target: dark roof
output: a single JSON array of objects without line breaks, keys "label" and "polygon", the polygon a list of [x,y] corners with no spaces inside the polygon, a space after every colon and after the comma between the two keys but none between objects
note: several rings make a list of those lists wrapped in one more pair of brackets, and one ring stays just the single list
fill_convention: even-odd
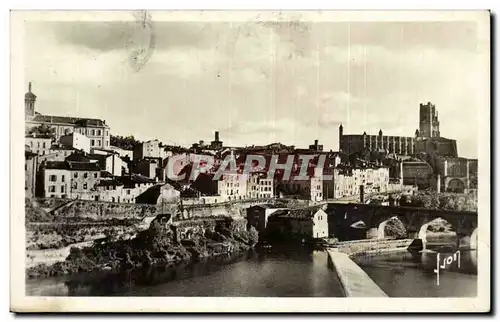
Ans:
[{"label": "dark roof", "polygon": [[133,174],[130,176],[126,176],[122,177],[122,182],[123,180],[124,184],[129,185],[137,183],[153,183],[157,182],[153,179],[137,174]]},{"label": "dark roof", "polygon": [[98,119],[82,118],[59,116],[44,115],[38,114],[31,120],[35,122],[55,123],[70,124],[83,127],[87,126],[108,127],[104,122],[105,121]]},{"label": "dark roof", "polygon": [[90,162],[91,160],[92,159],[87,156],[86,156],[79,152],[75,152],[71,154],[64,160],[68,161],[77,162]]},{"label": "dark roof", "polygon": [[73,162],[67,162],[69,166],[69,170],[74,170],[81,171],[85,170],[90,171],[99,171],[100,169],[99,164],[95,163]]},{"label": "dark roof", "polygon": [[30,133],[25,135],[25,138],[33,138],[48,139],[52,139],[53,136],[49,134],[44,134]]},{"label": "dark roof", "polygon": [[[121,186],[125,184],[118,178],[115,178],[110,180],[108,179],[102,180],[101,179],[97,185],[98,186]],[[102,175],[102,172],[101,173]]]},{"label": "dark roof", "polygon": [[162,185],[160,184],[151,187],[138,196],[136,198],[136,203],[147,204],[156,204],[160,195]]},{"label": "dark roof", "polygon": [[60,169],[78,171],[97,171],[99,170],[99,166],[95,163],[81,162],[59,161],[47,161],[45,165],[46,170],[47,169]]},{"label": "dark roof", "polygon": [[313,206],[311,207],[300,208],[294,209],[288,209],[278,210],[271,215],[274,217],[284,218],[305,219],[310,219],[314,214],[320,210],[320,206]]},{"label": "dark roof", "polygon": [[113,174],[109,173],[111,172],[105,171],[101,171],[101,178],[112,178],[114,177]]}]

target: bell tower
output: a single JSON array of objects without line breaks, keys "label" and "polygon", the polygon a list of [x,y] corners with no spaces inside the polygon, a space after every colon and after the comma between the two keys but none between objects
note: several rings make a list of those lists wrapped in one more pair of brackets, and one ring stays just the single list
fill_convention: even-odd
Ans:
[{"label": "bell tower", "polygon": [[32,84],[33,83],[29,82],[28,92],[25,95],[25,120],[27,120],[33,118],[35,114],[35,109],[36,95],[32,93]]}]

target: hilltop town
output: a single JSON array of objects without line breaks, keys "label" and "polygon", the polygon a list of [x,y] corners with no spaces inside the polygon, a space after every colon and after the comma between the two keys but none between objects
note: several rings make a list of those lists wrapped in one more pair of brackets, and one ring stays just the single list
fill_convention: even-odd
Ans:
[{"label": "hilltop town", "polygon": [[[345,134],[342,125],[338,128],[339,151],[324,151],[318,139],[305,149],[278,143],[261,146],[249,145],[240,147],[224,145],[219,132],[215,131],[213,140],[209,142],[202,140],[187,147],[165,145],[157,139],[139,142],[131,135],[125,137],[113,134],[111,126],[104,119],[55,116],[41,114],[36,111],[36,98],[30,83],[28,91],[25,95],[25,190],[27,198],[47,198],[101,201],[116,203],[140,203],[151,204],[176,202],[208,204],[237,200],[276,198],[291,198],[315,203],[327,200],[359,200],[371,196],[411,190],[412,186],[421,190],[431,189],[437,192],[474,193],[477,189],[477,159],[460,158],[455,140],[441,137],[437,109],[432,103],[420,104],[419,128],[412,137],[387,136],[380,130],[378,134]],[[282,171],[277,171],[271,179],[267,174],[272,156],[277,156],[275,162],[286,164],[290,155],[294,156],[290,179],[283,177]],[[242,172],[248,155],[261,155],[267,161],[265,166],[246,173]],[[222,161],[229,157],[233,159],[239,171],[227,172],[217,180],[212,180]],[[294,180],[301,170],[303,160],[299,156],[307,156],[307,179]],[[314,173],[313,168],[321,157],[325,159],[320,176]],[[170,180],[168,163],[173,160],[171,170],[174,177],[184,179]],[[332,180],[322,180],[324,174],[332,175]],[[203,165],[210,159],[212,164],[208,167]]]}]

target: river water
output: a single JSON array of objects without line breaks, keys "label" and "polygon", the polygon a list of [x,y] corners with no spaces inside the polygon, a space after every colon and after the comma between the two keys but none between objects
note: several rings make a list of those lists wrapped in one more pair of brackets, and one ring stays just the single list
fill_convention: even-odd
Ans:
[{"label": "river water", "polygon": [[[217,258],[195,263],[185,263],[181,265],[151,269],[138,269],[120,273],[103,272],[95,274],[85,274],[54,278],[27,281],[26,294],[33,296],[196,296],[218,297],[225,296],[240,297],[343,297],[337,276],[332,269],[328,267],[328,254],[324,251],[313,250],[305,247],[275,247],[271,249],[256,250],[245,254]],[[436,253],[416,253],[402,252],[383,255],[358,257],[354,259],[380,287],[391,297],[461,297],[476,296],[477,281],[476,254],[470,251],[461,253],[461,268],[452,265],[440,274],[440,285],[436,286],[436,274],[432,272],[436,266]],[[438,242],[430,245],[430,248],[441,251],[443,257],[454,252],[447,244]]]}]

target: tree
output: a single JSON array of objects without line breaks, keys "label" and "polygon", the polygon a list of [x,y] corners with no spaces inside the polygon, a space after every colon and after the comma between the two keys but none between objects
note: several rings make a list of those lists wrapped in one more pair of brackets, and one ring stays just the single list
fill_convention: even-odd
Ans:
[{"label": "tree", "polygon": [[132,136],[125,136],[127,137],[121,136],[115,136],[111,135],[110,138],[110,144],[113,146],[127,150],[134,150],[135,146],[141,143],[137,140]]},{"label": "tree", "polygon": [[255,227],[252,226],[249,230],[249,240],[252,245],[258,244],[257,243],[259,239],[259,234],[255,228]]},{"label": "tree", "polygon": [[55,138],[56,134],[55,133],[55,129],[45,124],[41,124],[41,125],[30,128],[27,132],[27,134],[34,135],[42,137],[46,137]]}]

